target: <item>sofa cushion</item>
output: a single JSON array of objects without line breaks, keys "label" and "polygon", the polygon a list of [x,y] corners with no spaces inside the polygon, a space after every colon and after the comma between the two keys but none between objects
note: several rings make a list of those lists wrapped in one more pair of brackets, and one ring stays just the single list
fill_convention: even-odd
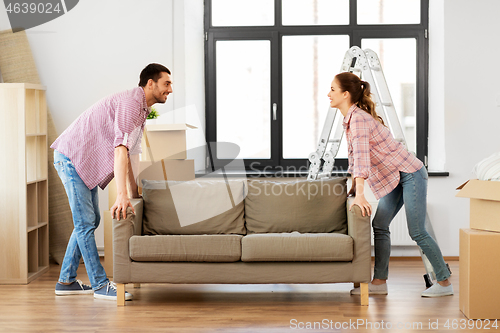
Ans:
[{"label": "sofa cushion", "polygon": [[241,260],[249,262],[252,261],[351,261],[353,258],[353,241],[350,236],[336,233],[304,234],[294,232],[292,233],[278,233],[256,234],[248,235],[242,238],[242,253]]},{"label": "sofa cushion", "polygon": [[147,235],[166,235],[170,234],[179,235],[225,234],[246,234],[244,222],[244,208],[245,184],[243,180],[216,180],[176,181],[161,181],[143,180],[143,196],[144,202],[143,233]]},{"label": "sofa cushion", "polygon": [[347,234],[346,199],[346,178],[332,178],[334,179],[312,181],[304,180],[271,181],[267,180],[249,180],[248,185],[248,194],[245,200],[246,227],[249,233],[263,233],[290,232],[297,231],[303,233],[322,233],[335,232]]},{"label": "sofa cushion", "polygon": [[154,236],[132,236],[129,241],[131,259],[135,261],[176,262],[232,262],[239,261],[241,256],[241,235],[158,235]]}]

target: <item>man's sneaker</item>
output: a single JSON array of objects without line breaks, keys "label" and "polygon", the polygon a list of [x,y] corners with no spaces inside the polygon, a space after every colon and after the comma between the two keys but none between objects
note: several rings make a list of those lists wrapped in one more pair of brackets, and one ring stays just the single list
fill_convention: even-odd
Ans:
[{"label": "man's sneaker", "polygon": [[70,295],[74,295],[93,294],[94,292],[90,286],[83,284],[81,280],[77,280],[68,285],[65,285],[58,282],[56,285],[55,290],[55,294],[61,296]]},{"label": "man's sneaker", "polygon": [[[112,282],[107,282],[109,283],[99,289],[94,291],[94,298],[99,299],[113,300],[117,301],[117,293],[116,284]],[[125,291],[125,300],[132,300],[133,296],[129,293]]]},{"label": "man's sneaker", "polygon": [[442,286],[438,283],[436,283],[423,292],[422,292],[421,296],[424,297],[434,297],[449,296],[454,294],[453,288],[451,284],[447,286]]},{"label": "man's sneaker", "polygon": [[[387,295],[388,293],[387,283],[386,283],[379,285],[374,285],[370,282],[368,285],[369,293],[369,295]],[[351,295],[359,295],[361,294],[360,289],[360,287],[359,287],[352,289],[350,292]]]}]

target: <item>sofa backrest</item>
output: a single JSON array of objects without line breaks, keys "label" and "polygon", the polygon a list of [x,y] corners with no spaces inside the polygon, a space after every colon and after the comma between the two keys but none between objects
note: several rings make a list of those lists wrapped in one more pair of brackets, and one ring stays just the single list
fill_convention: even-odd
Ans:
[{"label": "sofa backrest", "polygon": [[269,233],[293,232],[310,233],[325,233],[334,232],[347,234],[346,198],[346,178],[336,178],[324,180],[309,181],[304,179],[296,180],[272,180],[259,178],[251,180],[198,179],[193,181],[161,181],[143,180],[144,211],[143,216],[143,235],[181,235],[226,234]]},{"label": "sofa backrest", "polygon": [[164,234],[183,235],[222,234],[246,234],[244,223],[244,214],[245,180],[208,180],[202,179],[193,181],[159,181],[143,180],[143,195],[144,203],[143,226],[143,234],[150,235]]},{"label": "sofa backrest", "polygon": [[301,233],[325,233],[334,232],[347,234],[347,226],[346,203],[347,198],[346,185],[346,178],[335,178],[331,179],[310,181],[305,179],[284,181],[274,181],[263,179],[248,180],[248,194],[245,200],[245,211],[246,225],[248,233],[277,233],[297,231]]}]

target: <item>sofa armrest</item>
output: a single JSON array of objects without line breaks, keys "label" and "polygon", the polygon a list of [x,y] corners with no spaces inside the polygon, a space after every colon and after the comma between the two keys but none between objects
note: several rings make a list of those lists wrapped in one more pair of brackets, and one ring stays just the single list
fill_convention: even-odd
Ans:
[{"label": "sofa armrest", "polygon": [[131,203],[134,208],[135,212],[135,215],[132,221],[134,225],[134,235],[142,235],[143,217],[143,201],[142,197],[140,198],[130,199]]},{"label": "sofa armrest", "polygon": [[132,213],[132,208],[127,208],[126,218],[121,220],[113,219],[113,280],[117,283],[126,283],[130,282],[131,274],[131,263],[129,247],[129,239],[134,235],[141,235],[142,231],[143,203],[143,198],[131,199],[132,207],[133,205],[136,214]]},{"label": "sofa armrest", "polygon": [[355,272],[354,282],[369,282],[371,277],[371,235],[370,216],[363,216],[360,207],[356,205],[352,207],[352,210],[348,210],[354,199],[353,197],[349,197],[346,203],[348,230],[348,235],[352,237],[354,245],[353,254],[353,259],[352,263],[356,266],[354,270]]}]

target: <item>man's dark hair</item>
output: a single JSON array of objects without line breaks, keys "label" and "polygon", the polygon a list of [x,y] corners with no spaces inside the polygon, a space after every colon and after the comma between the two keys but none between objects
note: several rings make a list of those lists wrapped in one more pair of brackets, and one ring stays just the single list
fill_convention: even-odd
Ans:
[{"label": "man's dark hair", "polygon": [[148,65],[141,71],[140,76],[140,81],[138,85],[141,87],[145,87],[150,78],[151,79],[155,82],[157,82],[160,77],[162,72],[167,72],[165,73],[171,74],[170,70],[166,67],[160,64],[154,63],[152,63]]}]

